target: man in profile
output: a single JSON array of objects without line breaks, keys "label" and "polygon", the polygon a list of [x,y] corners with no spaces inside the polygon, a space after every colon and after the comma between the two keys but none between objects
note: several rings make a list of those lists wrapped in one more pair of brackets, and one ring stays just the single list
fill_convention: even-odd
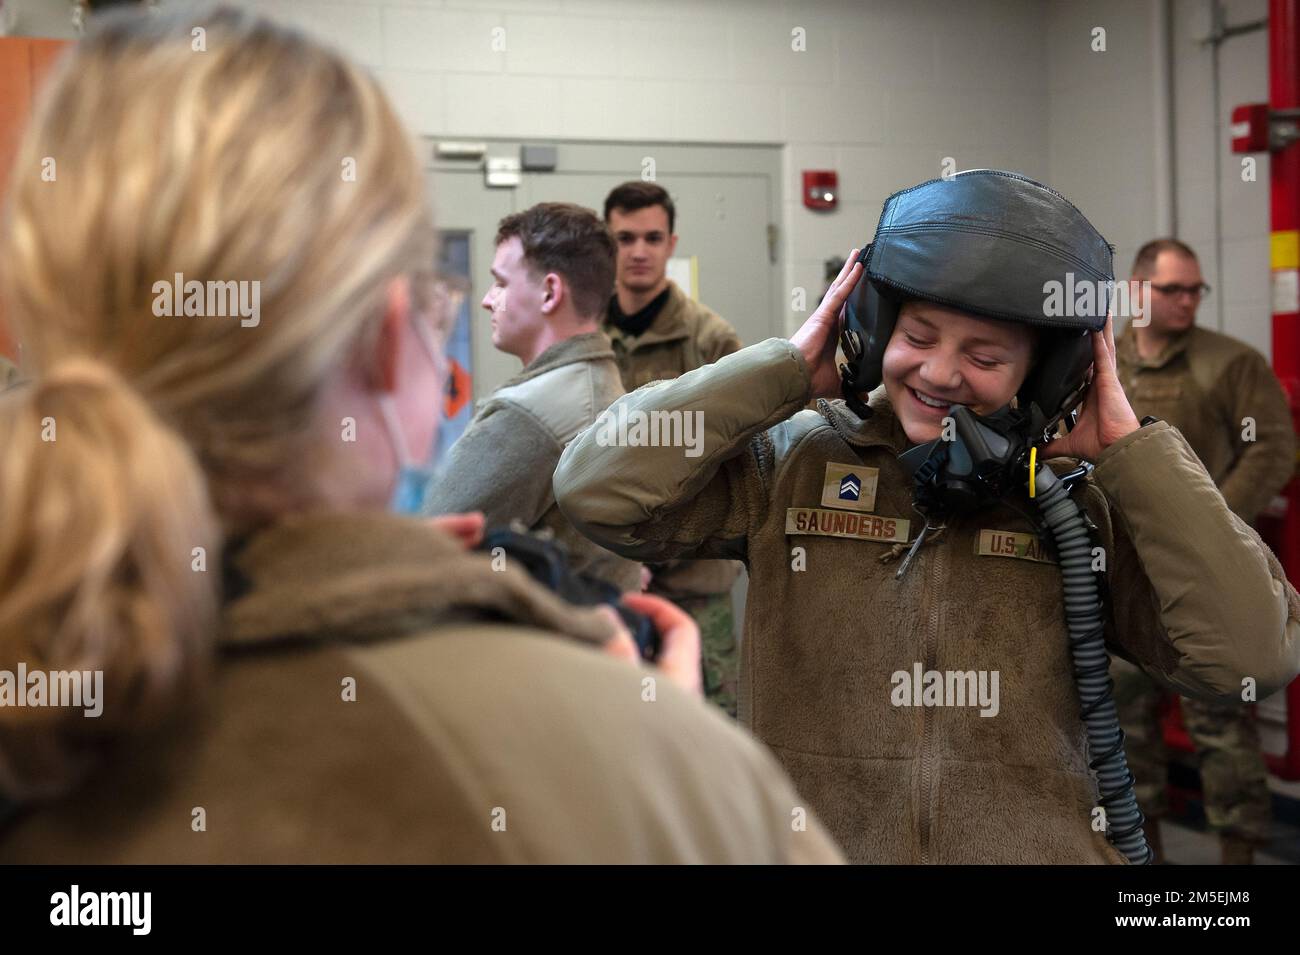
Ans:
[{"label": "man in profile", "polygon": [[481,511],[488,529],[518,522],[531,531],[550,532],[567,553],[572,570],[606,581],[624,591],[641,589],[641,564],[616,556],[576,532],[556,506],[551,479],[565,445],[624,392],[609,340],[599,327],[615,272],[615,248],[607,229],[593,211],[568,203],[542,203],[500,220],[491,272],[494,282],[480,304],[491,316],[493,347],[519,358],[524,368],[480,404],[465,432],[451,448],[446,469],[426,497],[423,509],[429,515]]}]

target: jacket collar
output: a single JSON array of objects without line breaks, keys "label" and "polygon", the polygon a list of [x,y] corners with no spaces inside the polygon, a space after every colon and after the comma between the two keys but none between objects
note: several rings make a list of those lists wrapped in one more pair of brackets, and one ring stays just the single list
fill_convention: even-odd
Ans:
[{"label": "jacket collar", "polygon": [[1186,351],[1196,330],[1195,324],[1186,332],[1173,338],[1161,353],[1152,358],[1145,359],[1140,356],[1137,345],[1137,334],[1130,320],[1116,340],[1117,358],[1121,358],[1132,367],[1157,369],[1164,367]]},{"label": "jacket collar", "polygon": [[843,439],[851,445],[862,448],[873,447],[889,448],[896,457],[911,445],[893,409],[882,385],[870,394],[868,403],[873,415],[864,419],[855,414],[841,398],[833,401],[818,399],[817,409]]},{"label": "jacket collar", "polygon": [[586,361],[611,360],[615,357],[609,337],[599,329],[592,332],[579,334],[555,343],[546,349],[516,375],[505,383],[502,387],[512,386],[539,376],[565,365]]},{"label": "jacket collar", "polygon": [[425,521],[380,512],[372,513],[323,513],[294,515],[253,534],[227,554],[228,575],[240,584],[238,593],[225,604],[221,643],[226,650],[286,640],[367,642],[419,633],[445,622],[484,620],[513,623],[561,633],[585,643],[600,643],[609,635],[609,621],[593,610],[573,607],[533,582],[524,571],[511,567],[496,572],[487,553],[465,551],[458,541]]},{"label": "jacket collar", "polygon": [[630,336],[620,330],[606,317],[603,327],[610,336],[633,344],[637,347],[688,338],[689,332],[685,318],[690,301],[686,295],[670,278],[668,284],[669,298],[649,328],[639,336]]}]

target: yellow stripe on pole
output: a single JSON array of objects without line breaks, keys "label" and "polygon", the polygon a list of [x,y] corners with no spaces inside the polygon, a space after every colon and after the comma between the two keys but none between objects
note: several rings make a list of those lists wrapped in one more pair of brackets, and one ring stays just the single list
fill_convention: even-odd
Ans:
[{"label": "yellow stripe on pole", "polygon": [[1289,230],[1271,232],[1271,269],[1276,270],[1300,268],[1300,231]]}]

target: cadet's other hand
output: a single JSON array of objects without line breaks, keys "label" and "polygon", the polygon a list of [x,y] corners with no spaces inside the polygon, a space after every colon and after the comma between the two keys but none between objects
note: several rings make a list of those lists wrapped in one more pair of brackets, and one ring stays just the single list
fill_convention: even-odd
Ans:
[{"label": "cadet's other hand", "polygon": [[1094,358],[1092,383],[1086,395],[1080,415],[1073,431],[1052,441],[1043,449],[1042,457],[1068,456],[1094,461],[1112,444],[1141,426],[1125,394],[1117,373],[1112,317],[1108,316],[1103,331],[1092,333]]},{"label": "cadet's other hand", "polygon": [[439,515],[428,519],[431,525],[460,540],[466,551],[476,547],[482,542],[485,526],[485,515],[481,512],[462,513]]},{"label": "cadet's other hand", "polygon": [[843,306],[849,295],[856,286],[863,273],[862,265],[856,262],[860,250],[855,248],[851,252],[839,274],[828,290],[820,305],[790,340],[803,355],[809,371],[811,381],[810,398],[837,398],[840,393],[840,377],[836,359],[836,351],[839,339]]}]

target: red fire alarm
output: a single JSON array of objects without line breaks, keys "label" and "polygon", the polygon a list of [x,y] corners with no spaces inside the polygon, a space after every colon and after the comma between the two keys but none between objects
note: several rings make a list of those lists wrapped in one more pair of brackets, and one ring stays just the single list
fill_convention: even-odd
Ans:
[{"label": "red fire alarm", "polygon": [[1230,129],[1231,135],[1231,147],[1233,153],[1263,152],[1269,150],[1269,103],[1240,105],[1233,109]]},{"label": "red fire alarm", "polygon": [[836,208],[838,195],[836,172],[827,170],[804,170],[803,175],[803,201],[805,206],[811,209],[828,210]]}]

